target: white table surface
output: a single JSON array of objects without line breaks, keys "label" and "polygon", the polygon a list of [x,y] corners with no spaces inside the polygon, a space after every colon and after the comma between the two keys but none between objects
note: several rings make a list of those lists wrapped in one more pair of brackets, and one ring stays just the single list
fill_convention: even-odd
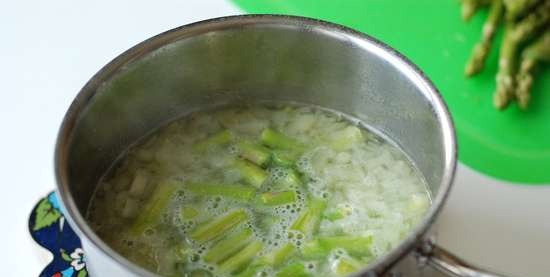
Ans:
[{"label": "white table surface", "polygon": [[[50,1],[18,0],[1,2],[0,8],[0,124],[2,131],[0,138],[0,163],[2,199],[0,206],[2,222],[0,233],[3,249],[0,253],[0,276],[37,276],[48,261],[48,255],[33,243],[27,231],[28,215],[36,201],[54,188],[53,167],[53,148],[58,127],[63,116],[72,99],[85,82],[101,67],[124,50],[153,35],[183,24],[212,17],[242,13],[226,0],[110,1],[105,0],[83,1],[56,0]],[[439,239],[443,246],[468,259],[514,276],[537,277],[550,276],[550,187],[528,187],[505,183],[481,175],[460,165],[452,194],[440,218]]]}]

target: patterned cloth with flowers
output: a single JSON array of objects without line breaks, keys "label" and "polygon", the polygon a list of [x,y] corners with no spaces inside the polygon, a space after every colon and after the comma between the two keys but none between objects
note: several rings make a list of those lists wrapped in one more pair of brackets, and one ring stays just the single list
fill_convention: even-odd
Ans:
[{"label": "patterned cloth with flowers", "polygon": [[81,241],[66,221],[61,207],[54,191],[46,197],[40,200],[31,213],[29,220],[29,230],[33,239],[40,245],[52,253],[53,257],[52,261],[48,264],[40,274],[39,277],[88,277],[89,275],[86,269],[84,253],[81,249]]}]

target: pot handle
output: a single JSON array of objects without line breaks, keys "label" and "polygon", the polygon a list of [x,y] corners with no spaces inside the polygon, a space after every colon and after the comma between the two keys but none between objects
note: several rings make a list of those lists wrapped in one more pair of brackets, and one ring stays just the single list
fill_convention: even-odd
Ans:
[{"label": "pot handle", "polygon": [[452,277],[507,277],[504,275],[496,274],[480,268],[469,263],[457,257],[451,253],[435,244],[432,240],[428,240],[416,250],[416,255],[420,265],[428,265],[440,272]]}]

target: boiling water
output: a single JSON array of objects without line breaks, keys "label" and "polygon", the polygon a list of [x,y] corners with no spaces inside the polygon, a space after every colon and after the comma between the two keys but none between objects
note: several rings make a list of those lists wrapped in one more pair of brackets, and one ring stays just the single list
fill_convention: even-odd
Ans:
[{"label": "boiling water", "polygon": [[[308,106],[251,106],[193,113],[162,128],[128,151],[102,180],[91,203],[88,216],[93,228],[106,243],[128,259],[163,276],[309,276],[333,276],[346,275],[365,266],[397,245],[420,220],[430,205],[430,197],[422,178],[404,154],[397,147],[366,129],[359,123],[339,114]],[[237,212],[242,219],[213,238],[198,239],[198,229]],[[208,185],[244,188],[245,194],[237,197],[214,191],[200,191],[201,186]],[[243,142],[269,152],[260,162],[244,152]],[[263,140],[266,130],[272,130],[294,144],[272,144]],[[264,195],[277,195],[281,190],[294,197],[277,204],[262,202]],[[251,178],[243,167],[235,164],[243,161],[261,172],[265,178]],[[167,199],[158,203],[159,186],[174,186]],[[234,240],[231,248],[223,248],[220,243],[240,236],[242,243]],[[312,223],[303,228],[296,227],[307,213]],[[276,162],[275,154],[281,155],[291,163]],[[229,252],[215,258],[210,249]],[[320,203],[314,213],[311,208],[313,202]]]}]

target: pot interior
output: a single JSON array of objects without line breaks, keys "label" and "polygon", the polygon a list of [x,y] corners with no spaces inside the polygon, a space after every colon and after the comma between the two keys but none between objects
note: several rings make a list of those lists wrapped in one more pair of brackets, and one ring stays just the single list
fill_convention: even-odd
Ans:
[{"label": "pot interior", "polygon": [[391,50],[352,31],[324,23],[291,18],[266,16],[262,18],[243,17],[238,20],[220,20],[183,27],[155,37],[133,48],[116,59],[100,71],[82,90],[68,114],[61,133],[58,150],[58,174],[62,188],[67,189],[81,217],[85,212],[98,181],[122,152],[139,139],[165,123],[194,110],[230,103],[244,103],[258,101],[288,101],[312,104],[343,112],[357,118],[397,143],[409,156],[423,175],[433,195],[444,194],[448,187],[449,169],[454,161],[454,145],[452,141],[452,128],[437,93],[418,71]]}]

